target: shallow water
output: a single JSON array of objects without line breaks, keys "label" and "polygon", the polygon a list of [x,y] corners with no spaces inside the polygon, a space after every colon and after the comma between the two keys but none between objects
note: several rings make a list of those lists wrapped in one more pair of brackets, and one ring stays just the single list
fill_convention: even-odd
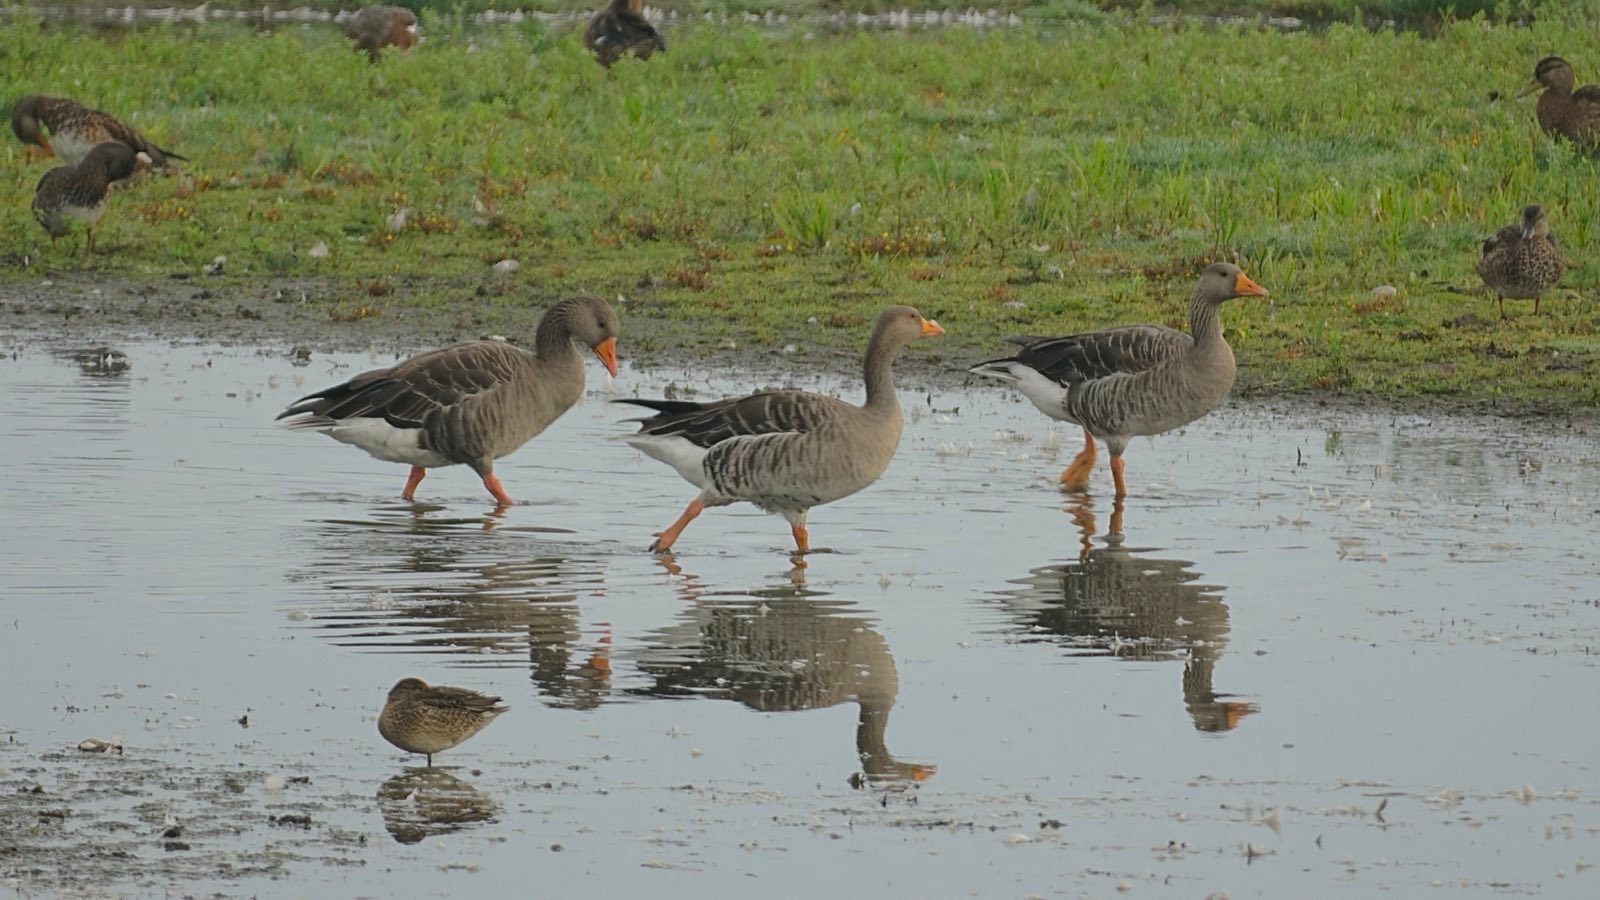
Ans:
[{"label": "shallow water", "polygon": [[[813,543],[833,549],[793,568],[784,522],[741,506],[707,511],[666,559],[643,550],[693,493],[672,471],[607,438],[630,430],[592,365],[589,398],[497,470],[521,504],[499,515],[467,469],[435,470],[409,505],[397,499],[405,472],[326,438],[274,429],[270,418],[295,397],[393,357],[337,354],[297,367],[281,352],[131,343],[126,363],[11,341],[0,367],[8,538],[0,552],[0,653],[7,681],[0,729],[0,878],[21,890],[326,895],[512,892],[535,876],[547,892],[699,897],[733,893],[941,896],[1111,896],[1123,890],[1184,896],[1412,895],[1438,885],[1481,894],[1593,896],[1600,853],[1592,698],[1600,636],[1600,569],[1593,550],[1600,504],[1600,451],[1591,435],[1520,423],[1234,404],[1179,434],[1133,444],[1118,536],[1102,460],[1092,501],[1064,500],[1052,483],[1079,440],[1001,389],[902,390],[909,421],[895,465],[872,489],[811,514]],[[513,710],[426,771],[378,737],[374,718],[388,687],[404,675],[501,694]],[[624,369],[617,394],[714,396],[755,386],[748,377]],[[78,752],[85,737],[122,743],[123,754]],[[797,383],[859,397],[849,378]]]}]

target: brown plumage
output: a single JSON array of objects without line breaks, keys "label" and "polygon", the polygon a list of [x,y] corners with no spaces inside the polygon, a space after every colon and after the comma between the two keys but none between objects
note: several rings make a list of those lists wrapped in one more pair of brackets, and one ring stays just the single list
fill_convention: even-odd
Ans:
[{"label": "brown plumage", "polygon": [[424,754],[430,767],[432,755],[458,745],[480,731],[510,707],[500,705],[501,698],[458,687],[431,686],[416,678],[404,678],[391,689],[378,719],[378,729],[385,739],[406,752]]},{"label": "brown plumage", "polygon": [[72,222],[76,221],[86,225],[85,254],[93,251],[94,229],[106,210],[111,182],[132,176],[136,166],[133,148],[118,142],[108,142],[97,146],[75,165],[61,166],[48,171],[38,182],[32,204],[35,218],[51,237],[52,243],[70,232]]},{"label": "brown plumage", "polygon": [[859,407],[835,398],[799,391],[772,391],[705,404],[678,401],[618,400],[656,410],[658,414],[642,420],[639,433],[622,438],[631,446],[667,464],[702,491],[674,524],[658,534],[651,551],[667,552],[686,526],[706,508],[744,501],[787,518],[799,553],[810,551],[806,519],[809,509],[854,494],[877,480],[895,454],[901,431],[901,413],[892,378],[892,360],[903,346],[922,337],[944,334],[943,329],[908,306],[890,306],[879,316],[864,357],[865,404]]},{"label": "brown plumage", "polygon": [[1576,77],[1570,63],[1559,57],[1551,56],[1540,60],[1536,65],[1533,83],[1523,94],[1542,90],[1536,109],[1537,121],[1547,134],[1568,140],[1589,151],[1600,150],[1600,87],[1589,85],[1575,89]]},{"label": "brown plumage", "polygon": [[561,301],[546,312],[537,327],[531,352],[500,341],[472,341],[421,354],[388,368],[371,371],[297,401],[277,417],[284,428],[324,432],[339,441],[356,445],[379,459],[412,465],[402,497],[410,501],[427,468],[463,464],[471,467],[502,507],[514,504],[493,472],[493,461],[511,453],[544,430],[583,396],[584,364],[575,343],[592,350],[613,376],[616,372],[616,338],[619,326],[614,311],[604,299],[588,295]]},{"label": "brown plumage", "polygon": [[[97,145],[113,141],[122,143],[143,155],[151,166],[164,167],[171,160],[188,161],[184,157],[150,143],[139,132],[108,113],[86,107],[72,99],[30,94],[19,100],[12,110],[11,123],[14,134],[24,143],[38,146],[53,152],[69,165],[78,164]],[[41,129],[49,129],[48,139]]]},{"label": "brown plumage", "polygon": [[1191,297],[1189,335],[1160,325],[1137,325],[1055,338],[1019,337],[1008,339],[1024,348],[1014,356],[981,363],[968,371],[1012,383],[1047,416],[1083,427],[1085,446],[1059,478],[1065,490],[1085,491],[1095,458],[1095,437],[1107,442],[1117,497],[1126,495],[1122,455],[1131,436],[1161,434],[1200,418],[1217,406],[1230,390],[1237,370],[1232,352],[1224,338],[1218,312],[1221,303],[1238,296],[1265,296],[1267,292],[1232,264],[1216,263],[1205,269]]},{"label": "brown plumage", "polygon": [[370,63],[377,63],[380,58],[380,51],[389,45],[408,50],[419,42],[416,16],[411,10],[400,7],[381,5],[371,5],[363,8],[350,17],[346,30],[346,36],[355,42],[356,49],[367,52]]},{"label": "brown plumage", "polygon": [[1550,232],[1544,212],[1538,204],[1524,207],[1520,222],[1502,227],[1483,242],[1476,268],[1485,284],[1496,293],[1501,317],[1505,316],[1503,301],[1507,298],[1535,300],[1534,314],[1539,314],[1540,295],[1559,281],[1565,267],[1564,260],[1556,239]]},{"label": "brown plumage", "polygon": [[642,0],[611,0],[609,6],[593,18],[585,31],[584,43],[601,65],[608,68],[623,55],[631,54],[641,59],[647,59],[655,51],[666,51],[665,41],[657,31],[642,15]]}]

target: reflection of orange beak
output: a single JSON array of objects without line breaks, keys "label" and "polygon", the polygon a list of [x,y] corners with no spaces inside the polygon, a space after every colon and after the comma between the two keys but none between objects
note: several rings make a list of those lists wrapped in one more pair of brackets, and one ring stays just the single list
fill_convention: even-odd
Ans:
[{"label": "reflection of orange beak", "polygon": [[913,764],[911,774],[912,780],[919,783],[930,779],[937,771],[937,766],[930,764]]},{"label": "reflection of orange beak", "polygon": [[1239,703],[1229,702],[1224,704],[1226,729],[1232,730],[1246,717],[1259,711],[1259,707],[1251,703]]},{"label": "reflection of orange beak", "polygon": [[618,365],[616,351],[616,337],[611,337],[606,339],[599,344],[594,346],[593,350],[595,354],[612,376],[616,375],[618,371]]},{"label": "reflection of orange beak", "polygon": [[921,324],[921,331],[920,333],[922,337],[945,335],[945,331],[936,321],[923,318]]},{"label": "reflection of orange beak", "polygon": [[1237,275],[1234,291],[1237,296],[1268,296],[1268,291],[1255,282],[1242,272]]}]

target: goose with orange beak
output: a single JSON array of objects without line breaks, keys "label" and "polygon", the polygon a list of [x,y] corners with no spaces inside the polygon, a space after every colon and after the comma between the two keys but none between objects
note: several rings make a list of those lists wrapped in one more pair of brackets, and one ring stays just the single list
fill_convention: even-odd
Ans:
[{"label": "goose with orange beak", "polygon": [[744,501],[786,517],[799,555],[811,551],[806,519],[810,509],[854,494],[875,482],[895,455],[903,422],[892,376],[892,363],[901,348],[921,338],[944,334],[944,329],[909,306],[892,306],[881,312],[867,346],[863,364],[866,398],[862,406],[819,394],[790,390],[764,392],[708,403],[634,399],[616,400],[656,410],[656,415],[641,419],[640,432],[621,438],[645,454],[669,465],[701,491],[672,525],[656,534],[651,551],[668,552],[691,521],[707,508]]},{"label": "goose with orange beak", "polygon": [[614,311],[604,299],[587,295],[562,301],[546,311],[537,327],[532,351],[494,340],[465,342],[419,355],[388,368],[371,371],[298,400],[276,418],[280,425],[291,430],[317,431],[361,448],[378,459],[412,466],[401,498],[411,502],[427,469],[460,464],[471,466],[501,508],[515,504],[493,471],[494,461],[515,451],[541,433],[584,395],[585,369],[579,346],[590,349],[613,377],[617,371],[616,341],[619,325]]},{"label": "goose with orange beak", "polygon": [[1014,356],[982,362],[968,371],[1013,384],[1041,411],[1052,418],[1080,426],[1084,431],[1084,447],[1059,477],[1063,491],[1086,492],[1096,456],[1096,437],[1107,443],[1117,498],[1127,496],[1122,455],[1130,437],[1156,435],[1181,427],[1206,415],[1224,399],[1236,378],[1235,358],[1224,337],[1218,310],[1223,302],[1242,296],[1267,296],[1267,291],[1232,264],[1218,262],[1205,268],[1190,299],[1190,333],[1148,323],[1054,338],[1023,336],[1007,339],[1023,348]]}]

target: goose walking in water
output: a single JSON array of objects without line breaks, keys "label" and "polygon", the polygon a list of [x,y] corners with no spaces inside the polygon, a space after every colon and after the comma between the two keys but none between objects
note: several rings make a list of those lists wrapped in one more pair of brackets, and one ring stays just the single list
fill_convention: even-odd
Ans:
[{"label": "goose walking in water", "polygon": [[1225,301],[1239,296],[1266,296],[1268,292],[1232,264],[1216,263],[1205,268],[1190,299],[1190,334],[1157,325],[1137,325],[1053,338],[1023,336],[1008,339],[1023,348],[1014,356],[980,363],[968,371],[1014,384],[1041,411],[1054,419],[1079,425],[1084,431],[1084,447],[1059,477],[1064,491],[1086,491],[1096,455],[1096,437],[1107,443],[1117,497],[1127,496],[1122,455],[1130,437],[1165,433],[1199,419],[1217,406],[1231,389],[1236,373],[1235,357],[1223,336],[1218,307]]},{"label": "goose walking in water", "polygon": [[539,434],[582,397],[585,383],[584,364],[576,345],[591,349],[612,376],[617,373],[616,340],[619,325],[614,311],[602,297],[584,296],[559,302],[544,314],[535,332],[532,352],[501,341],[469,341],[415,356],[391,367],[368,372],[298,400],[276,418],[285,429],[320,431],[337,440],[354,445],[383,460],[412,466],[401,498],[411,501],[428,468],[461,464],[470,465],[502,508],[515,504],[493,472],[494,461],[511,453]]},{"label": "goose walking in water", "polygon": [[849,496],[872,484],[886,469],[897,447],[903,421],[892,378],[892,363],[900,348],[920,338],[944,334],[944,329],[909,306],[891,306],[879,316],[864,357],[866,400],[862,406],[814,393],[776,390],[704,404],[679,401],[630,399],[616,400],[657,410],[657,415],[642,419],[639,433],[622,438],[631,446],[668,465],[701,491],[672,525],[657,534],[651,551],[667,552],[685,529],[704,509],[744,501],[786,517],[800,555],[811,550],[806,522],[809,509]]}]

